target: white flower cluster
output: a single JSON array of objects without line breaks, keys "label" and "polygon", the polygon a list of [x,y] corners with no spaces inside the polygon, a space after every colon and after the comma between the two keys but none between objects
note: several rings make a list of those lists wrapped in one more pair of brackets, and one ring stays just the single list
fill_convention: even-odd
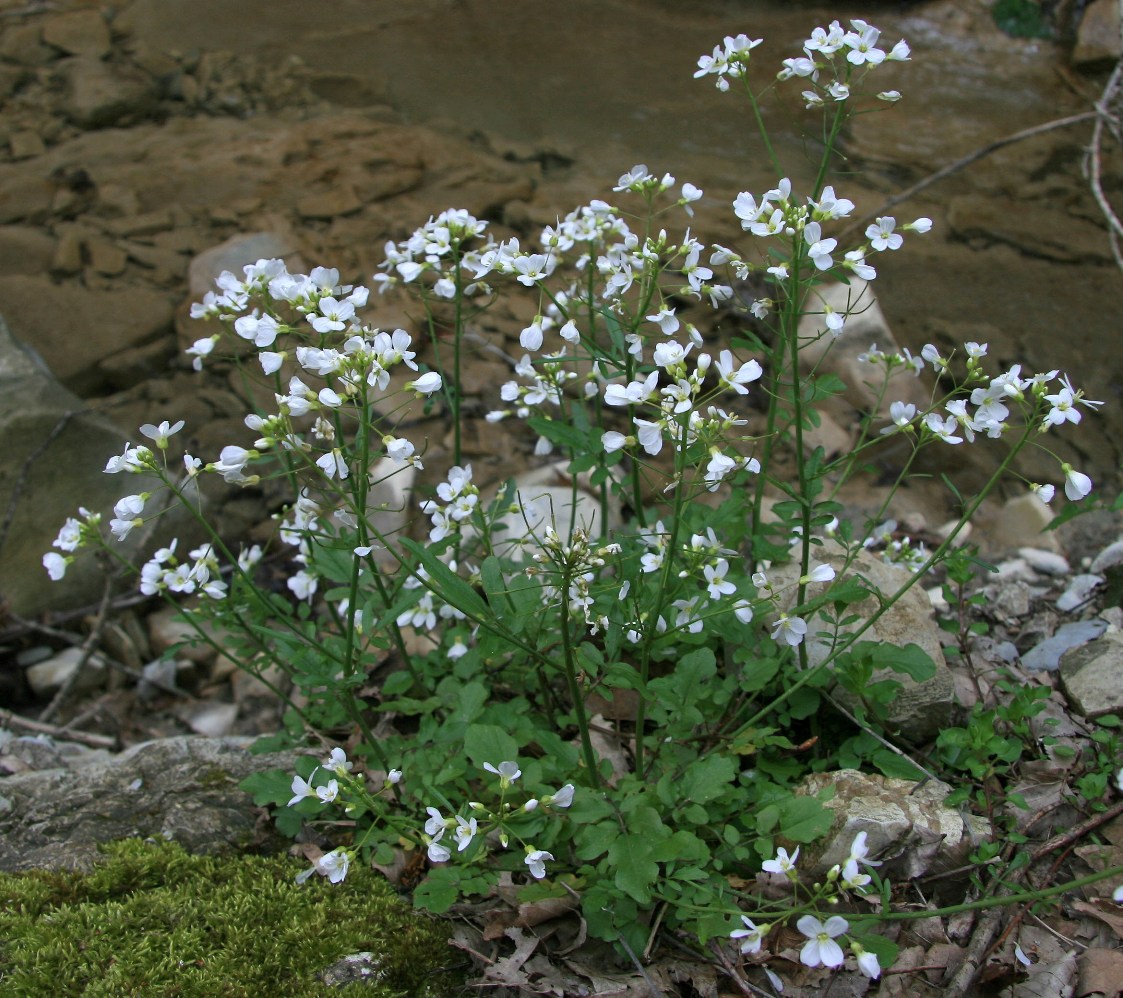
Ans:
[{"label": "white flower cluster", "polygon": [[[500,846],[507,848],[513,829],[512,822],[541,808],[547,810],[568,808],[574,799],[575,789],[572,784],[567,784],[553,794],[528,799],[522,806],[513,805],[505,801],[506,793],[522,774],[516,761],[502,761],[497,766],[486,762],[483,769],[498,777],[500,802],[496,811],[489,810],[482,803],[472,802],[468,806],[472,813],[468,818],[458,814],[446,817],[437,807],[426,807],[428,818],[424,826],[422,838],[426,844],[428,860],[433,863],[444,863],[451,859],[450,841],[455,841],[457,852],[462,854],[479,837],[495,829]],[[538,849],[533,845],[523,841],[524,861],[532,878],[543,879],[546,875],[546,862],[556,859],[550,852]],[[450,840],[445,840],[446,831],[452,833]]]},{"label": "white flower cluster", "polygon": [[[1019,412],[1027,425],[1036,425],[1041,434],[1067,423],[1078,424],[1082,421],[1081,405],[1093,410],[1105,403],[1089,399],[1056,369],[1023,377],[1021,365],[1015,365],[998,376],[988,377],[982,370],[982,361],[988,350],[988,344],[969,341],[965,345],[968,393],[966,397],[951,398],[943,403],[943,412],[933,411],[919,413],[915,404],[899,401],[892,402],[889,409],[890,423],[881,433],[919,432],[922,439],[937,440],[949,445],[971,444],[981,437],[1000,438],[1010,430],[1013,411]],[[899,354],[886,355],[874,344],[858,360],[887,368],[903,367],[918,375],[929,365],[938,376],[949,372],[952,359],[943,357],[935,345],[926,344],[917,358],[906,349]],[[1092,479],[1064,462],[1059,462],[1066,496],[1076,502],[1091,494]],[[1031,489],[1045,502],[1052,501],[1055,486],[1034,484]]]},{"label": "white flower cluster", "polygon": [[[823,967],[834,969],[843,965],[846,956],[837,939],[849,932],[850,926],[845,918],[835,915],[823,921],[811,914],[804,914],[796,921],[796,928],[807,939],[800,951],[800,962],[808,967]],[[838,893],[854,890],[860,891],[870,883],[872,877],[860,871],[860,865],[874,867],[881,864],[869,859],[866,832],[858,832],[845,863],[834,867],[827,873],[826,886],[830,901],[836,900]],[[741,915],[743,926],[730,932],[730,938],[738,942],[742,955],[760,954],[764,939],[775,925],[771,924],[758,925],[746,915]],[[776,857],[763,863],[764,872],[781,875],[794,882],[798,882],[799,876],[795,866],[799,853],[798,847],[791,856],[784,848],[778,848]],[[866,950],[852,939],[849,944],[859,970],[867,977],[877,979],[882,971],[875,954]]]}]

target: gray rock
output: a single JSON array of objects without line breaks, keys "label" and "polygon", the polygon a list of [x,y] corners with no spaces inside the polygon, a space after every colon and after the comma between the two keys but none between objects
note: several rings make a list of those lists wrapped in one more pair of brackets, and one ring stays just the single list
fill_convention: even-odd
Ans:
[{"label": "gray rock", "polygon": [[[56,692],[68,681],[78,668],[83,658],[82,649],[72,646],[45,660],[29,667],[25,673],[28,684],[37,696],[46,697]],[[81,694],[99,690],[105,683],[108,670],[103,659],[94,655],[87,657],[73,689]]]},{"label": "gray rock", "polygon": [[1120,14],[1117,0],[1093,0],[1084,13],[1079,26],[1071,58],[1074,65],[1083,66],[1114,62],[1120,55]]},{"label": "gray rock", "polygon": [[354,983],[374,984],[385,978],[385,971],[380,961],[373,952],[366,951],[345,956],[323,971],[319,976],[321,981],[326,987],[341,988]]},{"label": "gray rock", "polygon": [[1094,558],[1088,570],[1092,573],[1103,573],[1108,569],[1123,563],[1123,539],[1119,539],[1106,547]]},{"label": "gray rock", "polygon": [[156,106],[157,92],[154,81],[145,74],[125,65],[112,66],[94,57],[80,56],[64,60],[58,71],[67,95],[60,109],[74,124],[83,129],[99,129],[136,122],[149,116]]},{"label": "gray rock", "polygon": [[[936,675],[919,684],[906,675],[885,668],[874,673],[872,682],[892,679],[902,685],[897,697],[888,709],[888,720],[910,742],[919,743],[933,738],[950,717],[954,698],[954,681],[943,655],[940,631],[935,621],[930,600],[919,585],[915,585],[863,635],[862,640],[874,641],[900,647],[913,643],[922,648],[936,665]],[[893,595],[910,576],[906,570],[883,562],[873,554],[863,550],[850,568],[852,573],[863,578],[883,596]],[[781,596],[782,609],[790,609],[796,594],[794,584],[798,576],[798,568],[792,564],[769,571],[769,578],[777,590],[785,586],[789,587]],[[831,642],[811,636],[808,641],[809,662],[816,664],[825,660]],[[867,618],[877,610],[877,600],[872,596],[847,608],[847,613]],[[834,693],[844,705],[853,706],[853,697],[839,687]],[[842,563],[840,557],[826,559],[838,570]],[[817,596],[822,586],[811,586],[808,592]],[[809,619],[810,632],[815,631],[815,623]]]},{"label": "gray rock", "polygon": [[260,259],[280,258],[285,259],[290,270],[295,272],[301,270],[301,263],[297,255],[297,244],[294,237],[270,232],[257,232],[236,235],[222,243],[198,254],[188,265],[189,291],[193,301],[200,301],[206,292],[214,290],[216,278],[224,271],[230,271],[240,276],[243,267]]},{"label": "gray rock", "polygon": [[1058,668],[1065,653],[1100,637],[1107,628],[1106,622],[1099,620],[1088,620],[1064,624],[1050,637],[1036,645],[1022,657],[1022,667],[1035,671],[1053,671]]},{"label": "gray rock", "polygon": [[1052,576],[1067,576],[1071,571],[1068,561],[1061,555],[1055,552],[1033,547],[1023,547],[1018,550],[1018,554],[1032,568],[1040,574]]},{"label": "gray rock", "polygon": [[804,848],[813,877],[821,878],[833,865],[845,863],[857,834],[866,832],[869,859],[885,861],[879,872],[891,879],[907,879],[954,869],[964,864],[974,842],[990,836],[989,824],[983,818],[948,808],[943,804],[953,787],[932,779],[921,784],[850,770],[809,775],[799,786],[796,793],[813,795],[830,786],[836,795],[824,805],[835,815],[831,833]]},{"label": "gray rock", "polygon": [[96,858],[98,843],[135,836],[152,836],[175,840],[190,852],[209,854],[243,846],[255,835],[256,813],[250,797],[237,787],[238,782],[253,773],[276,768],[293,769],[298,752],[252,755],[248,750],[251,739],[179,737],[139,744],[118,755],[72,770],[62,768],[10,776],[0,781],[0,789],[12,808],[0,814],[0,870],[15,871],[37,868],[85,868]]},{"label": "gray rock", "polygon": [[47,370],[13,338],[0,317],[0,437],[6,444],[0,451],[0,509],[12,509],[12,519],[5,537],[0,538],[0,590],[16,614],[28,614],[95,603],[103,576],[92,558],[81,559],[71,566],[64,581],[52,583],[42,565],[42,555],[48,550],[67,517],[76,516],[79,504],[98,510],[109,507],[125,493],[120,482],[102,473],[104,463],[94,456],[120,454],[126,441],[123,435],[107,421],[85,410],[82,402],[56,382]]},{"label": "gray rock", "polygon": [[988,546],[990,550],[1001,551],[1015,550],[1028,546],[1040,550],[1059,551],[1059,543],[1054,532],[1043,532],[1055,515],[1035,494],[1028,492],[1008,500],[1003,506],[993,525],[993,530],[988,532]]},{"label": "gray rock", "polygon": [[1104,576],[1092,574],[1079,574],[1070,579],[1068,585],[1056,602],[1057,609],[1066,612],[1074,611],[1088,601],[1098,587],[1104,583]]},{"label": "gray rock", "polygon": [[1123,711],[1123,634],[1111,633],[1093,642],[1065,653],[1060,662],[1060,676],[1066,695],[1076,711],[1089,719]]}]

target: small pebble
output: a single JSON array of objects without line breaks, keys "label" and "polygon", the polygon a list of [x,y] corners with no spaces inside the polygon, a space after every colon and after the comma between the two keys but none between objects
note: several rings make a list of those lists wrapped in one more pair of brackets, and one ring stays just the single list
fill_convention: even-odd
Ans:
[{"label": "small pebble", "polygon": [[1058,667],[1062,656],[1071,649],[1085,644],[1101,636],[1107,628],[1107,622],[1100,620],[1089,620],[1063,624],[1054,635],[1038,644],[1022,657],[1022,667],[1031,670],[1055,671]]},{"label": "small pebble", "polygon": [[1123,563],[1123,538],[1109,545],[1101,551],[1091,563],[1090,568],[1091,573],[1102,573],[1108,569]]},{"label": "small pebble", "polygon": [[1066,612],[1072,611],[1083,605],[1090,598],[1097,587],[1105,581],[1101,575],[1081,574],[1075,576],[1071,579],[1067,588],[1057,600],[1056,605],[1057,609]]},{"label": "small pebble", "polygon": [[1023,559],[1036,571],[1044,575],[1057,576],[1067,576],[1070,572],[1069,562],[1061,555],[1053,552],[1031,547],[1023,547],[1018,549],[1019,556]]}]

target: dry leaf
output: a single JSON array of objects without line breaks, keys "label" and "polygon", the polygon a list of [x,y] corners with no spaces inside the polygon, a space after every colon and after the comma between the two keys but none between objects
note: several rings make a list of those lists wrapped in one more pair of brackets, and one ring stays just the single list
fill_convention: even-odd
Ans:
[{"label": "dry leaf", "polygon": [[1078,992],[1080,996],[1102,995],[1106,998],[1115,998],[1123,992],[1123,954],[1115,950],[1101,949],[1088,949],[1081,956],[1079,962],[1080,973],[1079,977]]},{"label": "dry leaf", "polygon": [[1123,940],[1123,909],[1111,902],[1104,900],[1098,900],[1093,902],[1076,901],[1072,905],[1073,909],[1093,917],[1107,924],[1119,938]]}]

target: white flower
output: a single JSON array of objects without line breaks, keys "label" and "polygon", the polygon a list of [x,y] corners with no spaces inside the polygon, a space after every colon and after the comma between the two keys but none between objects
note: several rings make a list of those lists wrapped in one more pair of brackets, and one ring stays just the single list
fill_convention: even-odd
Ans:
[{"label": "white flower", "polygon": [[849,926],[845,919],[840,916],[831,916],[824,924],[812,915],[804,915],[797,922],[797,929],[809,939],[800,952],[800,962],[809,967],[824,966],[834,968],[841,966],[844,960],[844,952],[834,938],[848,931]]},{"label": "white flower", "polygon": [[171,425],[166,419],[157,426],[149,423],[144,424],[139,428],[141,433],[155,441],[158,448],[162,450],[168,447],[168,438],[181,430],[185,424],[183,419]]},{"label": "white flower", "polygon": [[799,581],[802,586],[811,583],[816,583],[829,582],[835,578],[835,571],[829,564],[820,564],[818,565],[810,566],[809,574],[801,577]]},{"label": "white flower", "polygon": [[329,756],[322,765],[322,767],[343,776],[352,771],[354,764],[347,760],[346,754],[342,748],[337,747],[333,748]]},{"label": "white flower", "polygon": [[541,879],[546,876],[545,861],[550,860],[554,860],[554,856],[550,852],[539,850],[534,850],[527,853],[524,861],[527,865],[530,873],[535,879]]},{"label": "white flower", "polygon": [[803,641],[808,629],[807,623],[801,618],[791,616],[782,612],[773,626],[772,639],[778,642],[782,640],[793,647],[798,646]]},{"label": "white flower", "polygon": [[857,961],[858,967],[862,974],[870,978],[875,980],[879,978],[881,972],[881,968],[876,954],[865,950],[853,943],[852,947]]},{"label": "white flower", "polygon": [[866,237],[871,240],[871,248],[878,252],[898,249],[903,243],[903,237],[898,233],[894,232],[896,221],[893,216],[877,217],[874,223],[868,226],[865,232]]},{"label": "white flower", "polygon": [[500,789],[503,790],[510,786],[522,773],[515,761],[503,761],[497,767],[489,763],[484,763],[483,768],[487,771],[495,774],[500,777]]},{"label": "white flower", "polygon": [[1066,478],[1065,487],[1065,493],[1069,500],[1078,501],[1084,498],[1092,491],[1093,482],[1088,476],[1073,469],[1071,465],[1065,463],[1061,466]]},{"label": "white flower", "polygon": [[729,569],[729,565],[726,559],[722,558],[712,565],[704,565],[703,572],[707,585],[707,591],[711,599],[719,599],[725,595],[730,595],[736,592],[736,586],[727,580],[726,576]]},{"label": "white flower", "polygon": [[328,878],[331,883],[338,884],[344,880],[349,869],[350,857],[348,852],[337,849],[322,856],[316,863],[317,872]]},{"label": "white flower", "polygon": [[799,855],[799,848],[797,847],[794,853],[789,856],[785,848],[779,846],[775,859],[765,861],[762,865],[762,869],[766,872],[791,876],[795,873],[795,864]]},{"label": "white flower", "polygon": [[56,552],[48,552],[42,556],[42,563],[52,581],[60,581],[64,576],[70,560]]},{"label": "white flower", "polygon": [[570,784],[566,784],[554,794],[541,799],[541,803],[548,806],[553,806],[563,808],[568,808],[572,803],[575,791],[574,785]]},{"label": "white flower", "polygon": [[746,928],[733,930],[730,934],[730,938],[743,940],[740,946],[741,953],[747,955],[759,952],[761,948],[764,934],[768,931],[769,926],[758,927],[746,916],[742,914],[741,918]]},{"label": "white flower", "polygon": [[461,852],[468,848],[478,831],[477,822],[477,818],[466,819],[459,815],[455,815],[457,826],[454,833],[458,843],[457,850]]},{"label": "white flower", "polygon": [[828,270],[833,264],[831,253],[837,246],[837,240],[832,238],[822,239],[821,234],[821,226],[816,221],[807,224],[804,230],[804,238],[808,246],[808,256],[819,270]]},{"label": "white flower", "polygon": [[418,379],[406,383],[406,387],[423,395],[430,395],[442,388],[442,380],[440,374],[436,372],[431,371],[424,374]]},{"label": "white flower", "polygon": [[316,796],[316,790],[309,782],[302,779],[299,775],[295,775],[292,782],[291,788],[294,796],[288,801],[288,806],[294,806],[304,799]]}]

